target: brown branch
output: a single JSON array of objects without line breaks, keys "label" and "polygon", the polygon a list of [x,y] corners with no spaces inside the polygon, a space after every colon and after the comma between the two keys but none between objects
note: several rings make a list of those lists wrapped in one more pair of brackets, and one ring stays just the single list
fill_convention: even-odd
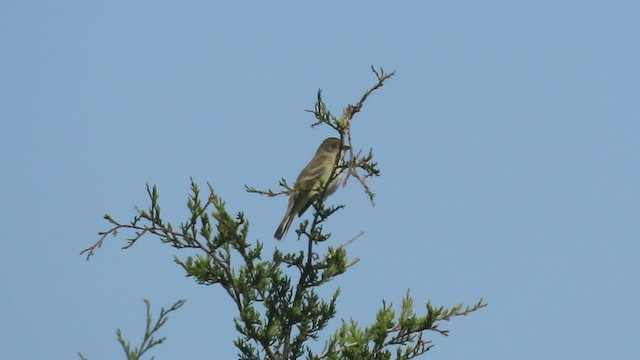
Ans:
[{"label": "brown branch", "polygon": [[346,242],[340,245],[339,248],[342,249],[343,249],[348,245],[353,242],[358,238],[364,235],[365,234],[364,231],[361,231],[361,232]]},{"label": "brown branch", "polygon": [[364,103],[371,94],[376,90],[383,86],[385,81],[395,75],[395,71],[386,74],[382,68],[380,68],[379,73],[372,65],[371,69],[376,75],[378,79],[378,83],[377,83],[363,95],[356,105],[348,105],[345,109],[345,114],[343,115],[348,115],[349,121],[354,115],[360,111]]}]

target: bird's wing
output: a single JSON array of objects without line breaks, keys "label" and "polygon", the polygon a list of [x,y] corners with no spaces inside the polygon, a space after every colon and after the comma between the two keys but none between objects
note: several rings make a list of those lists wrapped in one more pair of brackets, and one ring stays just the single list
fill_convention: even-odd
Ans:
[{"label": "bird's wing", "polygon": [[326,177],[329,169],[327,167],[328,162],[330,156],[326,155],[320,155],[312,160],[301,172],[296,182],[296,188],[302,191],[307,191],[318,190],[320,189],[314,189],[314,187],[318,186],[318,182],[323,176]]}]

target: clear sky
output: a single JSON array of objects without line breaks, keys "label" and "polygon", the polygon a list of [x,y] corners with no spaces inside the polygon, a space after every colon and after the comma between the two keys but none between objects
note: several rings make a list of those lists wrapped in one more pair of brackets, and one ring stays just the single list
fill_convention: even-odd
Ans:
[{"label": "clear sky", "polygon": [[[353,145],[363,149],[373,148],[383,175],[369,182],[378,197],[373,209],[356,181],[339,190],[329,201],[348,205],[328,226],[337,245],[363,230],[366,234],[348,247],[349,255],[362,261],[328,288],[342,287],[338,315],[330,328],[351,317],[364,325],[371,322],[383,299],[397,304],[409,288],[419,309],[427,300],[446,306],[485,299],[490,306],[472,315],[442,324],[452,335],[427,334],[437,345],[425,359],[640,359],[640,260],[640,1],[352,1],[281,2],[147,1],[2,1],[0,7],[0,218],[4,244],[0,259],[0,357],[7,359],[73,359],[79,350],[91,360],[124,358],[113,333],[118,327],[135,343],[144,329],[144,297],[157,309],[187,298],[187,304],[172,316],[161,334],[169,337],[153,354],[159,359],[235,358],[234,308],[220,287],[196,286],[171,259],[175,251],[148,237],[129,251],[120,250],[126,237],[110,238],[89,263],[79,255],[107,225],[103,213],[126,222],[134,215],[134,206],[146,206],[144,183],[158,184],[164,215],[175,224],[184,218],[190,176],[203,185],[210,181],[232,212],[245,211],[251,225],[250,237],[269,243],[286,207],[286,198],[272,199],[245,193],[244,185],[275,189],[281,176],[293,181],[330,130],[309,128],[317,88],[323,88],[328,105],[337,113],[375,82],[370,65],[397,71],[397,76],[371,97],[353,123]],[[281,245],[288,250],[300,249],[291,232]]]}]

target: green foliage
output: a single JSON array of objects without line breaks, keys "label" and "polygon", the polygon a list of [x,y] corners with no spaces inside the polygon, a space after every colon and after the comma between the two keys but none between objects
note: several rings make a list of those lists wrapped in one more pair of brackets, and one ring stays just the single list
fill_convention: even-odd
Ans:
[{"label": "green foliage", "polygon": [[413,309],[413,301],[408,291],[402,302],[400,315],[396,316],[395,311],[383,301],[382,308],[378,311],[375,323],[364,328],[360,327],[354,320],[343,322],[341,327],[332,337],[327,344],[323,353],[318,356],[308,356],[312,359],[391,359],[395,353],[395,359],[411,359],[425,353],[434,346],[432,342],[423,338],[424,331],[435,331],[448,336],[448,331],[438,329],[438,321],[448,321],[451,317],[465,315],[486,306],[481,300],[473,306],[464,307],[463,303],[448,309],[442,307],[434,308],[427,302],[427,314],[422,316],[416,314]]},{"label": "green foliage", "polygon": [[[158,319],[154,324],[151,312],[151,306],[149,300],[143,299],[146,307],[146,323],[145,332],[141,344],[137,347],[132,347],[130,342],[124,338],[120,329],[116,330],[117,339],[125,353],[127,360],[139,360],[148,351],[155,346],[163,343],[166,339],[166,337],[158,338],[153,337],[166,322],[170,313],[180,308],[187,300],[179,300],[175,303],[167,310],[162,307]],[[79,353],[80,360],[86,360],[88,359]]]},{"label": "green foliage", "polygon": [[[175,256],[174,260],[185,272],[187,276],[204,285],[220,285],[236,306],[235,328],[240,335],[234,342],[239,352],[239,358],[248,360],[269,359],[392,359],[411,359],[428,351],[434,345],[423,337],[429,331],[447,335],[447,330],[439,330],[439,322],[455,316],[464,315],[486,306],[481,300],[473,306],[465,307],[461,304],[448,309],[426,303],[426,314],[420,316],[414,312],[412,299],[407,292],[398,315],[384,300],[373,325],[362,327],[354,320],[347,321],[327,340],[321,353],[316,354],[311,346],[321,339],[320,333],[336,315],[339,289],[327,300],[318,294],[317,288],[345,273],[358,259],[349,260],[345,247],[363,233],[338,246],[329,245],[321,254],[316,246],[331,239],[330,233],[324,231],[323,224],[344,206],[325,206],[323,195],[313,204],[314,212],[312,219],[302,221],[296,231],[298,238],[306,242],[306,251],[284,252],[278,248],[271,254],[264,254],[262,242],[248,242],[249,223],[242,212],[232,215],[228,211],[225,204],[209,184],[207,196],[203,197],[198,185],[191,179],[191,193],[187,199],[188,218],[176,227],[162,218],[157,187],[147,185],[150,206],[144,210],[136,208],[137,214],[129,223],[122,223],[105,214],[111,228],[100,233],[99,241],[84,251],[88,259],[110,234],[116,236],[120,229],[133,232],[124,249],[131,247],[146,234],[150,234],[176,249],[190,249],[189,255]],[[364,94],[356,105],[348,105],[340,118],[330,114],[319,90],[315,109],[311,111],[317,120],[312,126],[327,125],[338,132],[342,141],[350,146],[350,158],[343,166],[336,163],[323,192],[327,190],[328,184],[343,170],[358,180],[373,203],[374,194],[366,183],[367,178],[380,175],[371,150],[364,156],[353,151],[350,127],[353,116],[360,111],[365,100],[388,79],[395,74],[373,69],[378,82]],[[155,340],[151,336],[167,319],[150,328],[151,320],[149,312],[144,342],[139,348],[131,348],[118,331],[118,338],[126,353],[140,356],[151,347],[160,343],[165,339]],[[248,192],[272,196],[288,194],[293,190],[283,178],[280,182],[283,191],[261,190],[246,186]],[[161,318],[181,304],[161,313]]]}]

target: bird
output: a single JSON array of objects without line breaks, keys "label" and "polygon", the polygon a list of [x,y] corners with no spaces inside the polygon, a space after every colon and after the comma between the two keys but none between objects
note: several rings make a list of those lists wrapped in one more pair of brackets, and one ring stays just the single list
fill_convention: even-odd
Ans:
[{"label": "bird", "polygon": [[304,169],[300,173],[295,183],[289,199],[288,206],[284,217],[273,236],[280,241],[286,234],[296,214],[299,217],[317,200],[326,187],[325,198],[334,193],[339,186],[342,176],[342,169],[338,167],[330,184],[326,185],[336,165],[336,157],[339,156],[337,167],[343,166],[343,158],[345,153],[350,147],[342,144],[340,139],[333,137],[329,137],[324,140],[318,148],[314,156]]}]

